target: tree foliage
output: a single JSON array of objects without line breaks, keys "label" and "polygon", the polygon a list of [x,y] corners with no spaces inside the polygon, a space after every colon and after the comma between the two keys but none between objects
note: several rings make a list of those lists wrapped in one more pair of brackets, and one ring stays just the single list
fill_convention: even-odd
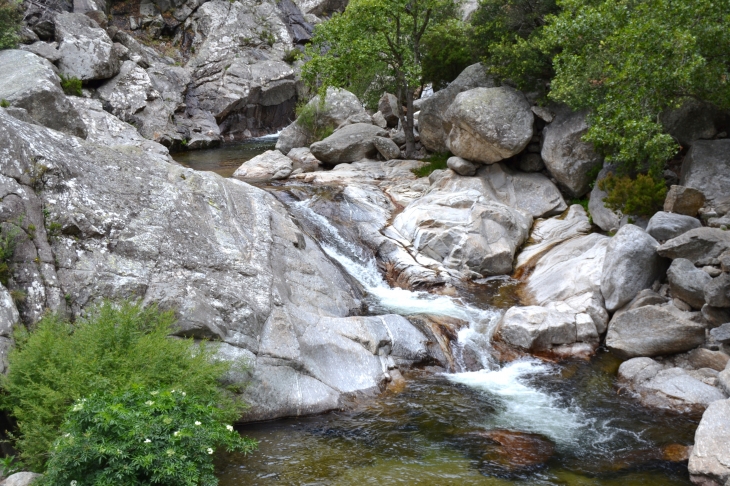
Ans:
[{"label": "tree foliage", "polygon": [[241,404],[233,399],[232,394],[220,388],[220,379],[230,368],[230,363],[214,360],[212,346],[196,345],[190,340],[167,338],[175,319],[171,312],[161,312],[153,307],[145,308],[128,303],[117,305],[105,303],[84,318],[72,323],[53,315],[45,316],[32,332],[22,331],[15,334],[16,346],[9,355],[9,374],[2,379],[2,405],[17,421],[17,437],[15,443],[25,463],[37,470],[43,469],[68,409],[78,400],[98,394],[115,393],[135,385],[157,388],[178,388],[205,401],[219,404],[224,418],[229,423],[240,416]]},{"label": "tree foliage", "polygon": [[363,89],[372,91],[373,86],[383,87],[396,94],[401,106],[407,105],[406,113],[399,113],[406,137],[407,152],[412,155],[415,150],[415,141],[413,133],[412,103],[415,90],[422,84],[422,41],[429,30],[458,15],[458,7],[450,0],[351,0],[343,14],[336,14],[327,22],[317,25],[311,45],[306,49],[310,59],[303,67],[302,77],[323,96],[328,86],[346,88],[361,96]]},{"label": "tree foliage", "polygon": [[435,91],[445,87],[452,81],[467,67],[475,62],[475,58],[468,26],[460,20],[454,18],[438,24],[426,32],[422,41],[422,84],[430,83]]},{"label": "tree foliage", "polygon": [[730,85],[728,81],[730,60],[730,0],[558,0],[562,12],[549,19],[540,41],[543,52],[558,52],[553,60],[555,75],[551,84],[550,98],[566,103],[575,109],[590,108],[590,127],[585,139],[606,155],[609,162],[615,162],[623,169],[656,170],[677,152],[678,144],[663,130],[658,117],[665,110],[678,107],[689,97],[711,102],[720,107],[730,107]]},{"label": "tree foliage", "polygon": [[18,33],[21,27],[22,15],[19,2],[15,0],[0,0],[0,49],[7,49],[14,48],[18,42]]}]

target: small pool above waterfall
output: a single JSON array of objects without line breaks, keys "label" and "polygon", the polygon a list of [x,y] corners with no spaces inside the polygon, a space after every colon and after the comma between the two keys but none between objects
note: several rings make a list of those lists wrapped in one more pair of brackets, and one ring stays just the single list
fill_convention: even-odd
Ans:
[{"label": "small pool above waterfall", "polygon": [[226,144],[216,148],[175,153],[171,155],[178,163],[196,170],[216,172],[224,177],[230,177],[241,164],[266,151],[274,149],[278,138],[277,134],[262,137],[249,139],[238,143]]}]

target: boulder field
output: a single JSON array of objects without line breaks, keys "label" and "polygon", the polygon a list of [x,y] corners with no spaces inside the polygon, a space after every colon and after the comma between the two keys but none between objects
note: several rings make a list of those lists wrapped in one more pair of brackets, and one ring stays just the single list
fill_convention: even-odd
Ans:
[{"label": "boulder field", "polygon": [[[359,397],[379,393],[407,367],[421,365],[455,366],[450,344],[460,323],[443,323],[433,316],[366,315],[366,289],[329,256],[297,210],[300,199],[375,262],[385,281],[396,288],[457,293],[459,286],[512,276],[520,302],[497,317],[493,338],[501,346],[551,359],[590,358],[601,345],[624,361],[618,371],[617,388],[647,407],[702,417],[688,465],[697,484],[721,485],[730,479],[730,433],[726,427],[730,389],[730,258],[730,184],[724,184],[730,162],[727,140],[693,140],[679,180],[670,189],[662,211],[637,224],[603,206],[601,190],[589,186],[592,173],[604,178],[612,170],[580,138],[587,128],[585,115],[559,107],[533,107],[519,90],[495,85],[478,65],[471,66],[447,88],[416,104],[418,151],[451,149],[445,168],[418,177],[427,162],[402,158],[406,138],[399,128],[397,99],[384,95],[375,114],[368,113],[352,93],[333,89],[307,103],[293,123],[285,115],[297,98],[296,73],[283,59],[284,47],[305,30],[291,5],[286,24],[273,2],[253,5],[214,1],[176,8],[178,26],[193,34],[185,66],[176,65],[120,28],[104,27],[82,13],[58,13],[50,38],[45,24],[33,24],[46,38],[22,50],[1,51],[0,87],[0,189],[0,224],[18,235],[8,285],[0,287],[0,365],[4,371],[14,327],[35,324],[48,309],[74,318],[102,299],[139,299],[177,312],[175,335],[215,341],[220,358],[247,362],[248,372],[227,377],[232,383],[250,383],[243,393],[251,406],[245,421],[318,413],[339,408]],[[183,142],[198,148],[284,126],[276,148],[245,162],[230,179],[186,168],[174,162],[167,149]],[[243,35],[255,36],[250,17],[255,16],[271,28],[272,36],[238,57]],[[88,81],[81,97],[64,94],[59,73]],[[131,30],[155,27],[147,14],[129,18]],[[331,3],[305,4],[308,13],[338,8]],[[590,193],[588,209],[565,201]],[[27,295],[21,303],[11,297],[16,289]],[[255,185],[274,183],[271,193]]]}]

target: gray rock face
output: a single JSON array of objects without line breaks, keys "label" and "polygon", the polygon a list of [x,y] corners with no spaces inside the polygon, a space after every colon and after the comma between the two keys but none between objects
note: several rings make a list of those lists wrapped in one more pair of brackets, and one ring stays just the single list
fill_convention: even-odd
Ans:
[{"label": "gray rock face", "polygon": [[711,336],[718,342],[724,344],[730,343],[730,322],[722,325],[710,331]]},{"label": "gray rock face", "polygon": [[694,217],[703,206],[705,202],[705,196],[701,191],[694,188],[677,185],[672,185],[666,196],[664,204],[664,211]]},{"label": "gray rock face", "polygon": [[343,127],[322,141],[313,143],[310,147],[312,154],[319,160],[327,164],[333,165],[358,161],[376,155],[374,141],[376,137],[383,137],[387,135],[386,131],[374,125],[357,123]]},{"label": "gray rock face", "polygon": [[7,360],[9,351],[13,344],[13,332],[20,319],[19,313],[13,300],[9,292],[4,286],[0,285],[0,373],[4,374],[7,370],[8,362]]},{"label": "gray rock face", "polygon": [[646,232],[658,241],[661,242],[674,238],[692,229],[701,227],[700,221],[696,218],[689,216],[661,211],[659,211],[650,219],[646,230]]},{"label": "gray rock face", "polygon": [[87,134],[86,127],[78,113],[70,103],[61,88],[59,77],[55,74],[53,65],[48,61],[28,52],[17,50],[5,50],[0,52],[0,99],[5,100],[14,108],[20,108],[25,110],[29,118],[35,123],[69,134],[85,138]]},{"label": "gray rock face", "polygon": [[312,98],[307,104],[303,111],[312,113],[312,120],[305,122],[300,119],[287,126],[280,135],[276,145],[277,149],[286,154],[293,148],[306,146],[314,142],[310,124],[319,128],[337,128],[353,116],[366,114],[362,104],[355,95],[345,90],[334,88],[328,88],[323,105],[318,95]]},{"label": "gray rock face", "polygon": [[730,248],[730,233],[717,228],[711,228],[703,227],[690,230],[677,237],[667,241],[656,250],[661,256],[674,259],[679,258],[685,258],[691,261],[694,265],[699,266],[710,265],[719,263],[718,257]]},{"label": "gray rock face", "polygon": [[292,161],[292,166],[293,172],[301,168],[301,172],[313,172],[320,169],[320,162],[313,156],[309,148],[303,147],[299,147],[291,150],[287,155]]},{"label": "gray rock face", "polygon": [[423,100],[420,110],[419,121],[419,133],[421,143],[429,150],[436,152],[444,152],[449,149],[446,144],[448,133],[443,126],[443,118],[446,111],[459,93],[478,87],[490,88],[495,86],[494,80],[486,76],[484,66],[480,64],[475,64],[466,68],[448,87],[436,92],[430,97]]},{"label": "gray rock face", "polygon": [[589,200],[589,210],[594,223],[604,231],[609,232],[617,232],[620,226],[621,216],[612,210],[606,207],[603,199],[607,197],[607,192],[600,188],[598,182],[606,177],[612,170],[609,166],[600,171],[596,180],[597,181],[590,193]]},{"label": "gray rock face", "polygon": [[55,42],[49,43],[40,41],[29,45],[20,46],[20,49],[30,52],[53,63],[57,61],[62,57],[58,50],[58,44]]},{"label": "gray rock face", "polygon": [[550,174],[556,179],[563,190],[573,197],[581,197],[590,190],[589,185],[591,181],[590,174],[602,166],[602,159],[593,149],[592,145],[580,140],[589,128],[585,112],[571,112],[567,110],[560,110],[553,121],[544,129],[541,156]]},{"label": "gray rock face", "polygon": [[480,168],[480,164],[477,164],[464,159],[463,158],[454,156],[455,157],[450,157],[447,161],[447,166],[452,170],[460,175],[465,176],[474,176],[479,168]]},{"label": "gray rock face", "polygon": [[32,485],[35,481],[42,477],[42,475],[37,473],[29,472],[21,472],[10,475],[2,482],[3,486],[28,486]]},{"label": "gray rock face", "polygon": [[722,392],[713,386],[707,384],[700,379],[703,375],[702,370],[695,372],[676,367],[666,367],[651,358],[642,357],[628,360],[619,367],[618,376],[619,385],[632,391],[639,399],[642,404],[647,407],[683,413],[698,414],[702,412],[714,402],[725,398]]},{"label": "gray rock face", "polygon": [[606,338],[606,345],[610,351],[623,358],[659,356],[687,351],[704,343],[705,335],[705,325],[689,320],[690,315],[683,315],[680,310],[675,311],[671,305],[663,306],[650,305],[633,309],[616,316],[610,321]]},{"label": "gray rock face", "polygon": [[[28,293],[20,317],[29,324],[38,320],[46,309],[77,316],[99,299],[140,299],[145,303],[157,302],[164,309],[177,309],[179,335],[222,341],[221,354],[248,358],[252,370],[251,385],[245,390],[252,404],[268,403],[249,419],[268,419],[286,415],[328,410],[337,406],[345,396],[376,389],[387,380],[388,369],[424,355],[427,338],[399,316],[353,317],[360,307],[359,292],[298,227],[274,196],[237,180],[188,169],[136,152],[78,140],[10,117],[0,110],[0,146],[4,147],[1,180],[3,225],[23,214],[37,229],[33,238],[25,236],[19,242],[11,269],[14,286]],[[42,156],[48,169],[41,175],[44,190],[37,194],[32,188],[33,161]],[[61,229],[50,242],[43,221],[56,223]]]},{"label": "gray rock face", "polygon": [[526,99],[522,93],[510,87],[503,86],[496,88],[475,88],[458,94],[444,115],[443,129],[447,134],[446,145],[454,155],[473,161],[491,164],[518,154],[526,147],[532,137],[534,116]]},{"label": "gray rock face", "polygon": [[680,181],[681,185],[697,189],[703,193],[708,201],[718,200],[728,196],[728,187],[730,187],[730,139],[708,141],[700,140],[694,143],[683,162],[682,175]]},{"label": "gray rock face", "polygon": [[535,153],[523,153],[519,158],[519,167],[521,171],[528,172],[538,172],[544,169],[545,166],[539,154]]},{"label": "gray rock face", "polygon": [[724,273],[719,276],[710,280],[704,289],[704,299],[707,303],[710,306],[718,308],[726,308],[730,307],[730,273]]},{"label": "gray rock face", "polygon": [[400,158],[401,154],[399,147],[395,143],[394,141],[389,138],[383,137],[376,137],[373,141],[375,147],[382,157],[386,160],[391,160]]},{"label": "gray rock face", "polygon": [[711,139],[717,134],[717,130],[715,126],[715,120],[718,110],[714,108],[711,104],[702,102],[694,99],[687,99],[678,109],[668,110],[660,115],[660,120],[666,131],[673,137],[683,146],[688,147],[698,140],[705,139]]},{"label": "gray rock face", "polygon": [[702,270],[697,268],[688,260],[682,258],[674,259],[667,272],[667,276],[673,296],[679,298],[696,309],[701,309],[705,302],[705,288],[712,279],[707,273]]},{"label": "gray rock face", "polygon": [[715,327],[720,326],[726,323],[730,322],[730,308],[723,308],[713,307],[708,305],[704,305],[701,311],[703,318],[708,322],[711,327]]},{"label": "gray rock face", "polygon": [[721,400],[713,403],[709,406],[703,415],[695,435],[694,447],[690,456],[688,467],[693,482],[697,484],[723,484],[730,479],[730,440],[730,423],[727,419],[730,414],[730,400]]},{"label": "gray rock face", "polygon": [[388,126],[391,127],[396,127],[399,121],[398,110],[397,104],[398,104],[397,98],[392,94],[384,93],[378,103],[378,110],[384,117]]},{"label": "gray rock face", "polygon": [[631,225],[624,225],[611,240],[608,247],[601,280],[601,292],[605,300],[606,308],[609,312],[615,311],[633,299],[640,290],[651,287],[654,281],[664,275],[668,263],[657,254],[656,250],[659,245],[653,238],[637,226]]},{"label": "gray rock face", "polygon": [[269,150],[251,159],[243,164],[234,172],[233,177],[248,182],[265,182],[287,178],[291,173],[293,169],[292,164],[292,159],[275,150]]},{"label": "gray rock face", "polygon": [[121,61],[119,57],[119,48],[115,46],[105,31],[95,22],[85,15],[81,14],[64,12],[55,16],[55,38],[60,56],[58,63],[59,71],[69,77],[75,77],[83,81],[107,79],[116,75],[121,67]]}]

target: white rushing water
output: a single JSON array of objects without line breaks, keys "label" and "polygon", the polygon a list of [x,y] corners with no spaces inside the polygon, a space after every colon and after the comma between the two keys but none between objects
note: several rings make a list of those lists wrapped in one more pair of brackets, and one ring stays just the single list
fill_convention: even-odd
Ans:
[{"label": "white rushing water", "polygon": [[315,225],[322,235],[319,244],[329,257],[336,261],[351,275],[360,282],[383,310],[401,315],[428,314],[455,317],[469,322],[469,327],[459,331],[455,357],[458,363],[461,347],[469,345],[471,350],[481,351],[482,370],[445,374],[449,380],[469,387],[487,395],[497,403],[490,424],[484,424],[488,429],[501,428],[541,434],[550,438],[560,448],[583,448],[589,453],[615,449],[615,442],[635,444],[645,442],[639,435],[612,426],[610,419],[599,420],[588,416],[580,407],[562,402],[560,398],[536,387],[529,382],[539,377],[557,373],[558,367],[533,358],[521,359],[497,368],[489,355],[491,334],[500,315],[499,311],[479,309],[452,297],[390,287],[384,280],[372,258],[363,256],[362,250],[355,244],[346,240],[328,220],[311,209],[306,201],[292,203],[291,208],[296,215]]}]

